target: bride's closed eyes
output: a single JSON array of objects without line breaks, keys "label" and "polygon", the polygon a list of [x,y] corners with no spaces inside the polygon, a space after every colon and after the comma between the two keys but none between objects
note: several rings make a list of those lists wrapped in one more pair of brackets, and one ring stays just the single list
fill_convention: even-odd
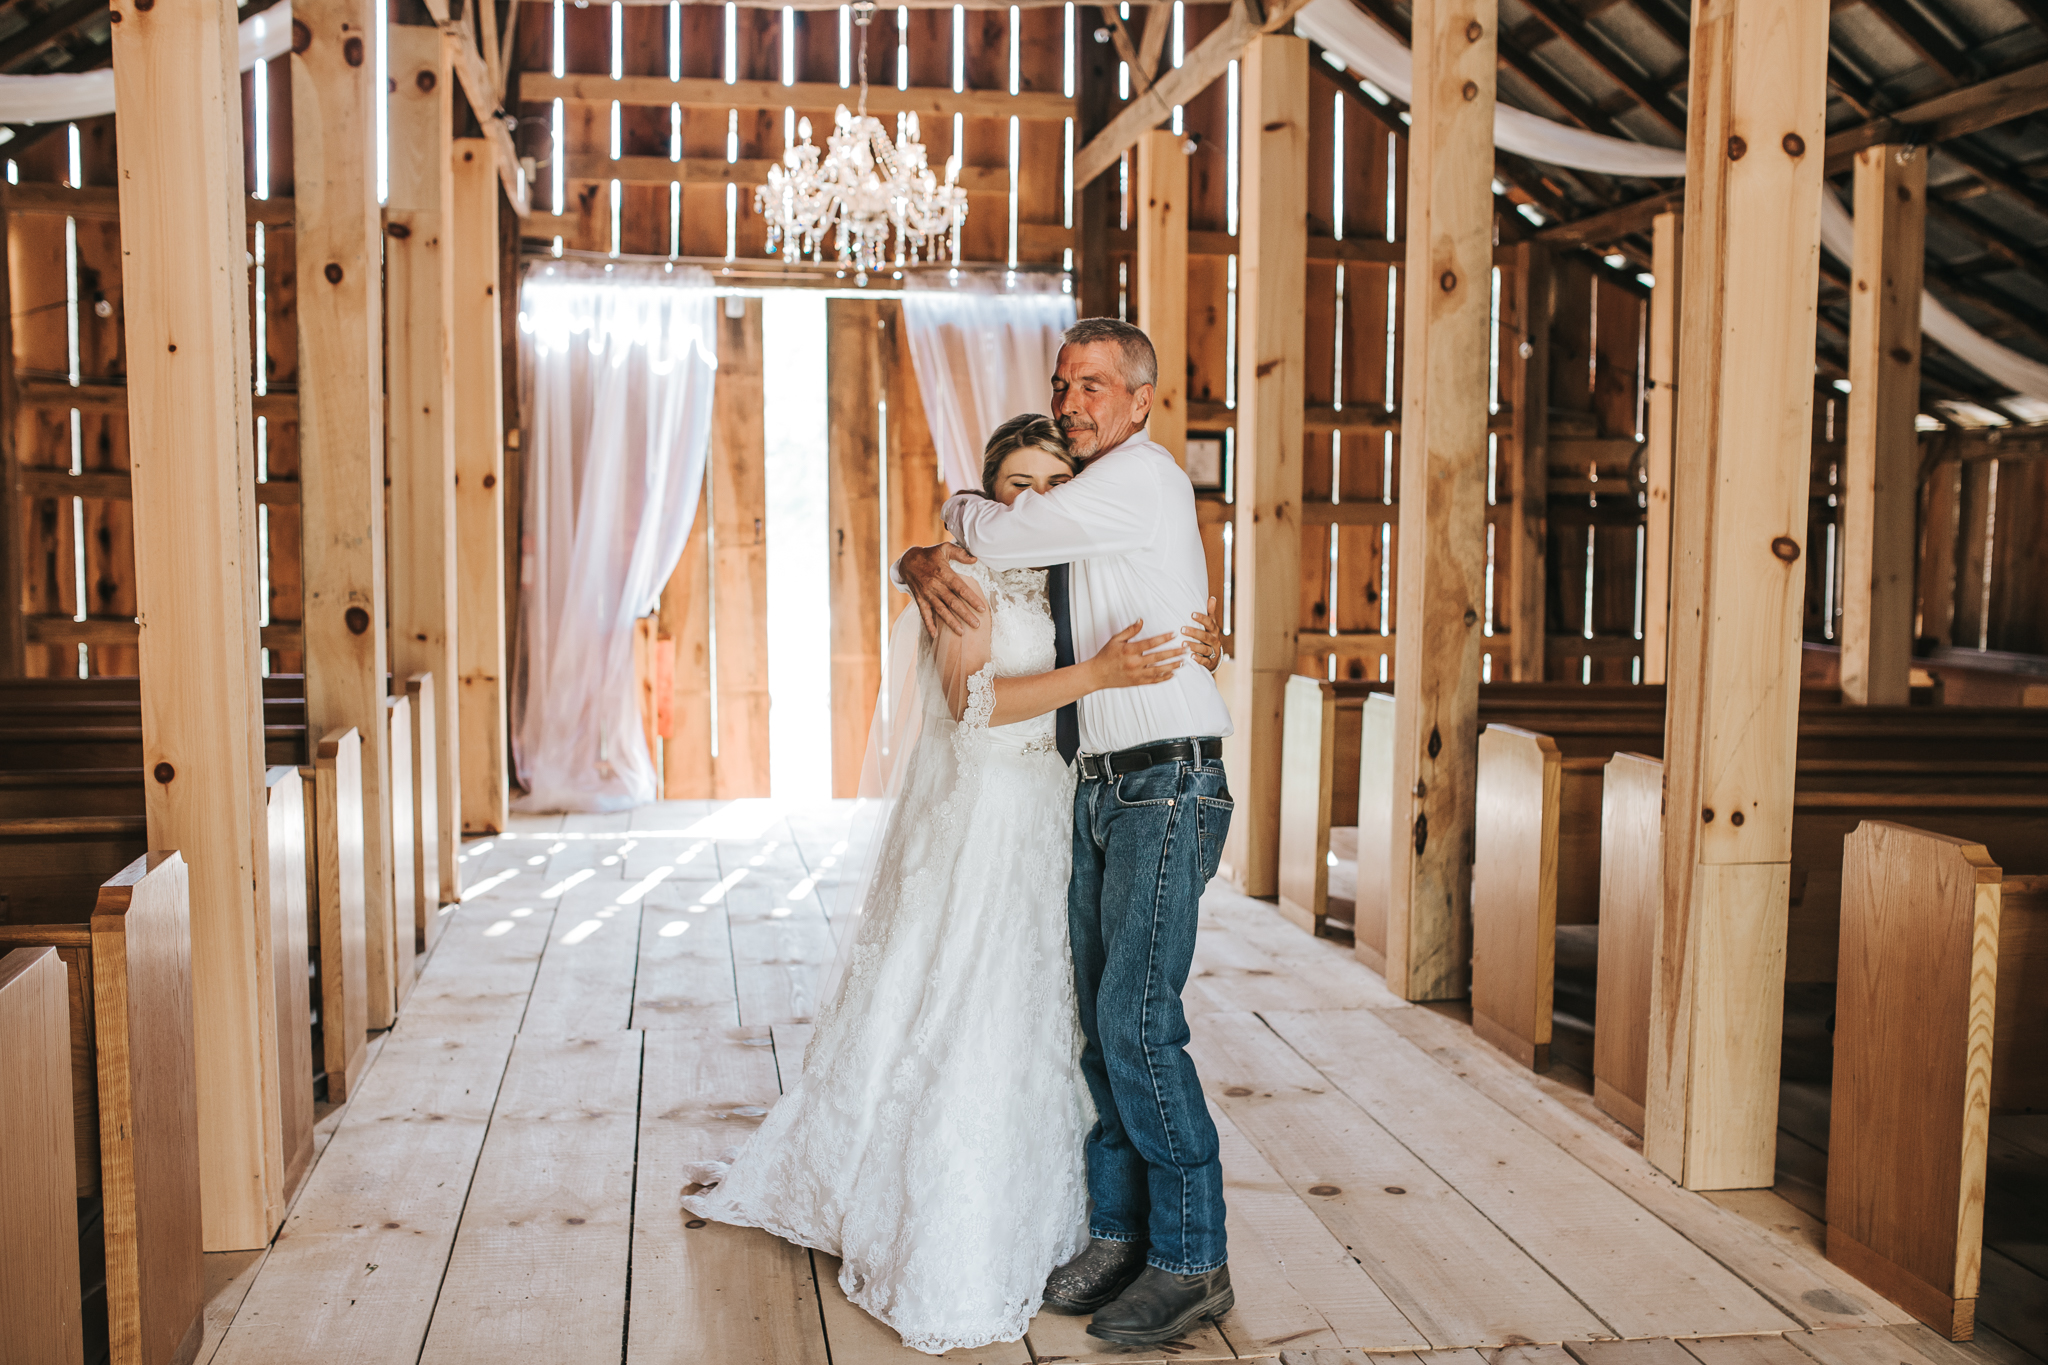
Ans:
[{"label": "bride's closed eyes", "polygon": [[995,482],[995,496],[1006,505],[1012,504],[1020,493],[1027,490],[1042,493],[1070,481],[1074,476],[1070,464],[1061,456],[1034,446],[1018,448],[1005,459]]}]

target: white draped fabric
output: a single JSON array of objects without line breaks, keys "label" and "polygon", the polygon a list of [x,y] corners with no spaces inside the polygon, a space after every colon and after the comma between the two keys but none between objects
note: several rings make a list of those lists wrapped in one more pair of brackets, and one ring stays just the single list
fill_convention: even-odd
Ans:
[{"label": "white draped fabric", "polygon": [[994,428],[1012,416],[1048,410],[1050,379],[1057,360],[1061,333],[1076,320],[1075,304],[1053,275],[916,272],[908,277],[902,304],[918,386],[937,451],[940,475],[952,493],[980,487],[983,445]]},{"label": "white draped fabric", "polygon": [[685,546],[703,483],[715,377],[716,300],[710,275],[700,269],[559,262],[529,273],[521,286],[519,326],[527,444],[519,646],[510,696],[515,770],[528,793],[514,804],[525,811],[603,811],[629,808],[655,799],[656,787],[633,688],[633,622],[653,609]]},{"label": "white draped fabric", "polygon": [[[33,75],[0,75],[0,123],[31,124],[91,118],[115,112],[115,77],[111,67],[88,72]],[[239,65],[242,70],[250,69],[258,59],[277,59],[290,51],[292,18],[289,3],[281,3],[240,23],[238,27]]]},{"label": "white draped fabric", "polygon": [[[1684,149],[1662,148],[1567,127],[1533,114],[1496,104],[1495,141],[1498,148],[1545,163],[1615,175],[1662,178],[1683,177],[1686,170]],[[1314,0],[1295,16],[1295,31],[1326,49],[1388,93],[1404,101],[1412,100],[1412,64],[1410,50],[1398,37],[1363,13],[1351,0]],[[1987,376],[2028,397],[2048,403],[2048,367],[1985,337],[1923,290],[1922,332]],[[1848,213],[1830,192],[1823,195],[1822,245],[1846,265],[1853,259],[1853,223]]]}]

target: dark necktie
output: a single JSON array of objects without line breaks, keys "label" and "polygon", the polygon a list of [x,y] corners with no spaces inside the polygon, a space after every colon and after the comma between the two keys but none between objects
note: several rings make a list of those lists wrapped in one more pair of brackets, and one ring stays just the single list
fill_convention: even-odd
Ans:
[{"label": "dark necktie", "polygon": [[[1049,568],[1047,589],[1055,630],[1055,666],[1062,669],[1075,663],[1071,624],[1069,593],[1069,564],[1058,564]],[[1071,765],[1079,750],[1077,703],[1068,703],[1057,710],[1056,717],[1056,747],[1063,760]]]}]

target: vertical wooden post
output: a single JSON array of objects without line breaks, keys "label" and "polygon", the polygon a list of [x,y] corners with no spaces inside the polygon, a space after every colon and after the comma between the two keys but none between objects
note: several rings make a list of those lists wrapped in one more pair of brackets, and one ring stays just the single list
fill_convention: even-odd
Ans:
[{"label": "vertical wooden post", "polygon": [[0,677],[20,677],[24,674],[26,650],[26,619],[23,607],[25,548],[17,543],[21,533],[22,500],[18,450],[18,430],[21,419],[13,339],[11,272],[11,232],[6,190],[0,186],[0,527],[4,527],[8,544],[0,557]]},{"label": "vertical wooden post", "polygon": [[[453,389],[457,579],[457,693],[460,829],[471,834],[501,833],[509,818],[506,695],[504,438],[498,248],[500,193],[489,142],[482,139],[453,141],[449,256],[452,278]],[[459,870],[450,858],[442,864],[443,897],[451,901],[459,895]]]},{"label": "vertical wooden post", "polygon": [[1518,245],[1514,272],[1515,314],[1522,322],[1527,353],[1503,378],[1503,387],[1511,392],[1514,450],[1514,531],[1508,553],[1510,592],[1510,678],[1515,681],[1543,681],[1546,663],[1549,341],[1553,286],[1551,252],[1539,242]]},{"label": "vertical wooden post", "polygon": [[1645,527],[1642,679],[1647,685],[1666,682],[1670,594],[1672,457],[1675,442],[1678,321],[1681,309],[1683,218],[1678,212],[1664,212],[1653,219],[1653,285],[1649,316],[1645,467],[1647,508]]},{"label": "vertical wooden post", "polygon": [[1850,370],[1845,473],[1841,680],[1845,703],[1902,706],[1908,699],[1914,604],[1914,550],[1919,454],[1916,426],[1920,383],[1920,299],[1924,272],[1926,153],[1917,147],[1883,144],[1858,151],[1855,166],[1855,243],[1851,295]]},{"label": "vertical wooden post", "polygon": [[1485,526],[1496,4],[1491,0],[1417,0],[1412,27],[1415,77],[1410,140],[1401,455],[1399,641],[1395,663],[1397,713],[1386,979],[1391,990],[1412,1001],[1464,995],[1469,974],[1469,909],[1476,771],[1477,705],[1485,596]]},{"label": "vertical wooden post", "polygon": [[710,459],[713,463],[711,519],[716,528],[717,553],[712,590],[716,595],[717,652],[720,739],[713,795],[720,798],[764,797],[769,794],[769,708],[765,520],[765,435],[763,397],[763,314],[760,300],[735,300],[738,316],[727,306],[718,318],[718,368]]},{"label": "vertical wooden post", "polygon": [[1767,1187],[1773,1178],[1800,662],[1818,242],[1827,47],[1827,9],[1761,0],[1700,0],[1694,8],[1674,490],[1674,528],[1667,703],[1663,910],[1655,941],[1645,1142],[1650,1161],[1689,1188]]},{"label": "vertical wooden post", "polygon": [[1229,875],[1244,892],[1258,897],[1277,894],[1281,753],[1286,680],[1295,670],[1301,589],[1300,526],[1306,348],[1304,330],[1307,237],[1308,53],[1306,41],[1290,36],[1264,35],[1251,40],[1242,57],[1241,232],[1234,560],[1234,652],[1230,704],[1236,734],[1226,742],[1226,762],[1239,801],[1225,853]]},{"label": "vertical wooden post", "polygon": [[1154,130],[1144,135],[1137,148],[1137,225],[1138,323],[1152,340],[1158,362],[1158,381],[1149,422],[1149,436],[1186,464],[1188,166],[1181,139],[1168,131]]},{"label": "vertical wooden post", "polygon": [[[392,25],[389,34],[391,163],[386,235],[388,427],[387,461],[390,480],[390,666],[396,678],[432,673],[439,715],[411,719],[435,740],[436,867],[453,868],[460,831],[460,728],[454,714],[458,675],[457,560],[451,323],[453,300],[450,248],[452,77],[448,37],[432,27]],[[438,880],[429,895],[442,900],[444,887]]]},{"label": "vertical wooden post", "polygon": [[[1116,184],[1107,172],[1084,185],[1074,185],[1074,262],[1077,317],[1116,317],[1117,295],[1110,236],[1115,208]],[[1077,46],[1074,146],[1077,151],[1106,126],[1114,115],[1116,74],[1119,60],[1113,46],[1084,37]],[[1077,19],[1088,11],[1078,10]]]},{"label": "vertical wooden post", "polygon": [[879,692],[884,543],[879,492],[882,467],[877,438],[877,400],[885,390],[879,364],[883,304],[838,299],[827,301],[829,438],[828,495],[833,796],[856,796],[871,716]]},{"label": "vertical wooden post", "polygon": [[367,0],[305,0],[295,9],[292,69],[296,251],[300,332],[300,426],[303,512],[304,624],[309,729],[315,734],[355,728],[362,737],[363,847],[371,1029],[389,1027],[395,1016],[389,754],[383,704],[387,689],[384,425],[380,208],[378,203],[374,73],[376,6]]},{"label": "vertical wooden post", "polygon": [[252,1249],[266,1244],[282,1217],[283,1157],[278,1105],[274,982],[270,973],[268,851],[264,780],[242,121],[234,5],[218,0],[208,4],[119,9],[113,32],[125,287],[124,302],[148,833],[151,848],[179,850],[190,870],[190,919],[196,1064],[203,1240],[207,1250]]}]

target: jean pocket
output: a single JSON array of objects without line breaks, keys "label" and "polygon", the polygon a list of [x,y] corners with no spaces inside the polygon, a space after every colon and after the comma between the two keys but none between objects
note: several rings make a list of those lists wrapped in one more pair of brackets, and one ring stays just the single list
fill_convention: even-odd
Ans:
[{"label": "jean pocket", "polygon": [[1173,806],[1177,793],[1177,778],[1176,765],[1158,764],[1152,767],[1117,776],[1109,784],[1109,792],[1116,804],[1124,808],[1145,808]]},{"label": "jean pocket", "polygon": [[1226,796],[1220,797],[1200,797],[1197,802],[1198,850],[1201,864],[1202,880],[1205,884],[1217,875],[1223,847],[1229,830],[1235,803]]}]

